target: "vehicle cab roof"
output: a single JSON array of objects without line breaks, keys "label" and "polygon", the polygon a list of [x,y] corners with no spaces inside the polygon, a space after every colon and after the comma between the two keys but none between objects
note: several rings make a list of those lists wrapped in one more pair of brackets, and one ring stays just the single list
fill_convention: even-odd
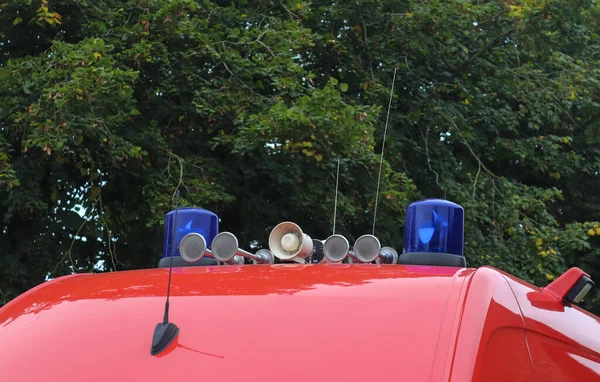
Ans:
[{"label": "vehicle cab roof", "polygon": [[475,270],[461,268],[363,264],[329,264],[307,265],[280,264],[276,265],[221,266],[173,268],[170,318],[181,330],[176,342],[159,357],[149,356],[153,328],[162,319],[168,275],[168,269],[152,269],[101,274],[68,276],[47,282],[17,298],[0,310],[0,358],[7,367],[1,374],[8,380],[107,380],[182,381],[202,379],[208,381],[272,380],[303,381],[309,380],[384,381],[404,379],[414,381],[429,380],[437,365],[446,364],[467,282]]}]

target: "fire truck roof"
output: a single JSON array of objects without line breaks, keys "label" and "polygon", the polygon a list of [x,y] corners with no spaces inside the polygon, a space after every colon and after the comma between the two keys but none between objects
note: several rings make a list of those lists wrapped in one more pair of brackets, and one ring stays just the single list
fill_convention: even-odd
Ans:
[{"label": "fire truck roof", "polygon": [[599,376],[600,343],[597,335],[599,319],[575,306],[563,303],[556,295],[568,279],[582,271],[572,270],[545,291],[488,266],[476,269],[433,266],[323,263],[307,264],[244,265],[181,267],[173,268],[170,319],[180,330],[178,337],[161,354],[150,356],[153,329],[163,314],[168,276],[168,268],[67,276],[46,282],[11,301],[0,310],[0,371],[3,380],[18,381],[219,381],[471,381],[539,380],[593,380]]},{"label": "fire truck roof", "polygon": [[281,265],[177,268],[173,270],[170,319],[182,329],[176,343],[160,357],[149,357],[150,335],[163,310],[168,269],[157,269],[62,277],[45,283],[17,298],[0,311],[1,343],[0,358],[3,364],[11,366],[2,371],[3,379],[28,381],[81,380],[123,381],[128,380],[160,381],[211,380],[229,381],[252,380],[379,380],[396,380],[399,370],[412,381],[428,379],[435,361],[445,361],[450,339],[448,335],[455,326],[455,315],[466,280],[473,270],[441,267],[332,264],[322,265]]}]

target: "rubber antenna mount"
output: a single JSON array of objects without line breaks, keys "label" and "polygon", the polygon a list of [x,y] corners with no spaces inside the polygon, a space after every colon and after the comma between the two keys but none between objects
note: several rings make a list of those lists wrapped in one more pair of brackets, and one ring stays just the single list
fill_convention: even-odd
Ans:
[{"label": "rubber antenna mount", "polygon": [[163,322],[156,325],[152,340],[151,355],[157,355],[163,351],[174,341],[177,336],[179,332],[179,328],[175,324],[168,322]]}]

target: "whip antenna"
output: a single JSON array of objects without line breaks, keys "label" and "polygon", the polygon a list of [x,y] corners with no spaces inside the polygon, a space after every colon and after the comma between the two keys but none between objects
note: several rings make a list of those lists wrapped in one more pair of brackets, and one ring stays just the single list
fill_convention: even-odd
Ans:
[{"label": "whip antenna", "polygon": [[374,209],[374,214],[372,235],[376,234],[375,233],[376,220],[378,203],[378,199],[380,187],[382,168],[386,138],[388,126],[391,107],[393,98],[395,81],[397,69],[395,66],[394,71],[393,78],[390,96],[387,114],[383,138],[380,158],[379,171],[377,185],[376,197]]},{"label": "whip antenna", "polygon": [[335,236],[336,226],[337,204],[338,196],[339,177],[340,167],[340,158],[338,157],[337,167],[336,184],[335,197],[334,206],[333,227],[333,233]]},{"label": "whip antenna", "polygon": [[169,322],[169,304],[171,281],[173,262],[173,258],[175,250],[176,229],[177,223],[177,216],[179,207],[180,195],[180,191],[177,189],[175,199],[175,211],[172,230],[173,232],[171,246],[170,261],[168,283],[163,322],[156,325],[153,336],[151,351],[151,355],[157,355],[166,349],[178,335],[180,329],[174,324]]}]

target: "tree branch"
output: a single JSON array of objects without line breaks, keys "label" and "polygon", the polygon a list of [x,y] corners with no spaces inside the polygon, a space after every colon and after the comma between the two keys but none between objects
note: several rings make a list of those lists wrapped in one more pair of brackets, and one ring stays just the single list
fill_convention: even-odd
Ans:
[{"label": "tree branch", "polygon": [[499,36],[494,39],[489,45],[480,50],[476,52],[461,64],[460,64],[458,68],[454,70],[450,78],[449,82],[452,82],[456,76],[471,64],[478,58],[482,55],[487,52],[494,47],[499,43],[505,40],[515,29],[511,28],[506,31]]}]

